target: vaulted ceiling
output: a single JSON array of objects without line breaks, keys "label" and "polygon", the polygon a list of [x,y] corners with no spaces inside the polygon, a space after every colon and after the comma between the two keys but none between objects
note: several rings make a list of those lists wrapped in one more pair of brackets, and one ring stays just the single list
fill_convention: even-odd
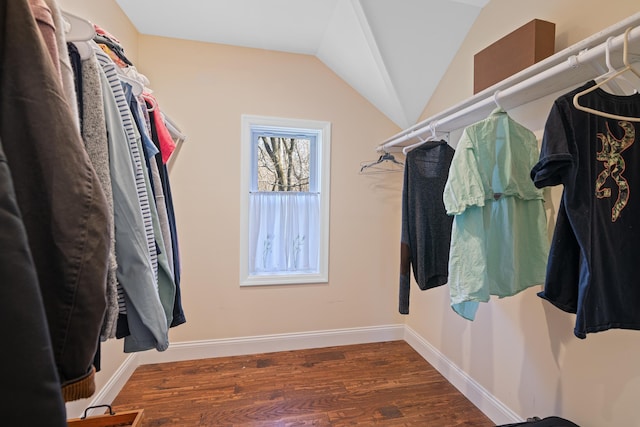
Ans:
[{"label": "vaulted ceiling", "polygon": [[416,123],[444,73],[481,9],[490,0],[138,0],[116,0],[140,33],[168,37],[314,55],[400,127],[405,128]]}]

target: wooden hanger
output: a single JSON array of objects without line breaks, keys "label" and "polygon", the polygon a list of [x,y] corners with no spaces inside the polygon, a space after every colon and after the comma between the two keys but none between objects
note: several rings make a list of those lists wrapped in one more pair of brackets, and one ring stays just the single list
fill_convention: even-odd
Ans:
[{"label": "wooden hanger", "polygon": [[629,62],[628,57],[628,35],[631,29],[631,27],[626,30],[624,35],[623,56],[623,62],[625,67],[621,69],[599,83],[587,89],[576,94],[573,98],[573,105],[579,110],[591,113],[600,116],[613,119],[636,122],[640,122],[640,117],[629,117],[612,114],[586,107],[579,104],[579,98],[584,95],[589,93],[604,85],[611,80],[628,71],[633,72],[636,76],[640,77],[640,73],[633,68]]}]

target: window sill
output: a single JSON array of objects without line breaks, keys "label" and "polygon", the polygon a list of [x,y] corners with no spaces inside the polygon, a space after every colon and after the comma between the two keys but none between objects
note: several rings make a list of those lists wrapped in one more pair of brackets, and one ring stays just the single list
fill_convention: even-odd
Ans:
[{"label": "window sill", "polygon": [[326,274],[318,273],[303,273],[297,274],[284,273],[280,274],[270,274],[252,275],[241,279],[240,283],[240,287],[251,286],[288,285],[328,283],[328,278]]}]

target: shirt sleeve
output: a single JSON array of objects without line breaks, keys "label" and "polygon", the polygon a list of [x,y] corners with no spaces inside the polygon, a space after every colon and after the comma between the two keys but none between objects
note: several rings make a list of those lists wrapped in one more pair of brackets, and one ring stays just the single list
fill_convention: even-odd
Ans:
[{"label": "shirt sleeve", "polygon": [[473,143],[472,134],[472,130],[466,128],[457,146],[453,157],[443,195],[444,204],[448,215],[457,215],[463,213],[468,206],[484,206],[485,195],[478,165],[478,161]]},{"label": "shirt sleeve", "polygon": [[399,312],[402,314],[409,314],[410,275],[411,263],[410,233],[409,228],[410,213],[409,204],[409,173],[411,162],[411,153],[409,153],[405,161],[404,178],[402,197],[402,215],[400,269],[399,286]]},{"label": "shirt sleeve", "polygon": [[539,188],[557,185],[565,182],[566,177],[573,165],[573,156],[570,149],[573,138],[573,133],[567,116],[556,100],[548,116],[544,131],[539,161],[532,169],[530,174],[535,186]]}]

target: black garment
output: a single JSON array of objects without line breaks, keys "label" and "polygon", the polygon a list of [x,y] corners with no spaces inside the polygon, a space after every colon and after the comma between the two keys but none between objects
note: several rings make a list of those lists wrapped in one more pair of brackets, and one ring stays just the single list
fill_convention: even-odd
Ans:
[{"label": "black garment", "polygon": [[0,258],[0,310],[4,320],[0,322],[0,335],[3,340],[3,349],[0,353],[0,410],[4,425],[55,426],[66,426],[65,409],[53,356],[50,338],[35,268],[28,245],[26,234],[15,196],[12,178],[0,143],[0,247],[2,251]]},{"label": "black garment", "polygon": [[[107,203],[94,170],[88,158],[70,108],[63,93],[59,78],[37,28],[27,2],[23,1],[0,1],[0,120],[0,135],[13,181],[18,206],[23,220],[44,306],[55,360],[65,399],[71,400],[90,396],[95,390],[92,365],[106,304],[105,292],[109,245],[109,220]],[[16,329],[23,326],[12,322]]]},{"label": "black garment", "polygon": [[420,289],[424,290],[447,284],[450,242],[453,217],[446,214],[443,198],[444,188],[448,178],[449,169],[455,150],[444,141],[432,141],[424,144],[408,153],[405,160],[404,181],[402,200],[402,225],[399,303],[399,313],[409,314],[410,269],[412,265],[414,277]]},{"label": "black garment", "polygon": [[534,417],[524,422],[519,423],[502,425],[497,427],[579,427],[578,425],[570,421],[559,417],[553,416],[541,419],[538,417]]},{"label": "black garment", "polygon": [[[586,338],[586,334],[616,328],[640,330],[640,287],[637,279],[640,256],[637,245],[640,238],[640,123],[608,118],[576,109],[573,104],[574,94],[596,85],[593,81],[562,96],[555,101],[546,123],[539,162],[532,169],[531,176],[537,187],[564,184],[564,189],[551,247],[544,290],[538,295],[562,310],[576,314],[574,333],[578,338]],[[640,94],[625,96],[612,95],[598,88],[580,98],[580,104],[596,110],[629,117],[640,117]]]},{"label": "black garment", "polygon": [[78,50],[74,43],[67,43],[67,47],[71,66],[73,70],[75,91],[80,123],[80,128],[84,130],[83,123],[84,113],[83,96],[82,71],[82,59]]}]

